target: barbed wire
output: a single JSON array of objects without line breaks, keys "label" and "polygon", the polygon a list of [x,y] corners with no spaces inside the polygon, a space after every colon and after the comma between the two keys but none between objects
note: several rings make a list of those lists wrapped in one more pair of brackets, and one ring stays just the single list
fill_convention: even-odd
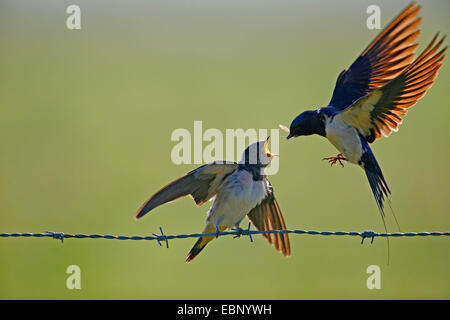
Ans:
[{"label": "barbed wire", "polygon": [[250,222],[247,229],[232,229],[232,231],[227,231],[211,233],[198,233],[188,234],[166,235],[160,226],[160,234],[152,233],[152,236],[122,236],[118,235],[84,234],[68,234],[61,232],[46,231],[45,233],[0,233],[0,238],[17,237],[32,238],[30,237],[43,238],[48,237],[59,240],[63,243],[65,239],[72,238],[77,239],[81,239],[85,238],[92,239],[135,240],[155,240],[161,246],[161,242],[165,242],[168,249],[168,240],[176,239],[197,238],[205,236],[215,236],[215,237],[232,235],[236,238],[243,236],[248,236],[253,243],[252,235],[259,234],[275,234],[279,233],[286,234],[332,236],[346,236],[361,237],[361,245],[366,238],[370,238],[372,244],[375,237],[425,237],[450,236],[450,232],[410,232],[380,233],[372,231],[355,232],[339,231],[324,231],[302,230],[297,229],[293,230],[270,230],[264,231],[254,230],[250,230]]}]

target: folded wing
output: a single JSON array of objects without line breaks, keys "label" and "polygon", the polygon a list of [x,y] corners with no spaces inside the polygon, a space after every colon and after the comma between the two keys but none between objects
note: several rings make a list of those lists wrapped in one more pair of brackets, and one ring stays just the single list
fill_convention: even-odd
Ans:
[{"label": "folded wing", "polygon": [[446,47],[438,51],[445,37],[436,43],[438,33],[422,53],[405,71],[382,87],[361,98],[348,108],[336,115],[336,117],[341,117],[342,120],[358,129],[361,135],[365,138],[367,142],[371,143],[383,136],[387,137],[394,131],[398,131],[398,127],[402,122],[402,116],[407,115],[407,109],[416,104],[419,99],[423,97],[431,86],[438,73],[445,55]]},{"label": "folded wing", "polygon": [[[262,231],[273,230],[284,230],[286,227],[280,208],[274,196],[272,188],[268,182],[269,191],[265,199],[249,212],[248,216],[250,220],[258,230]],[[290,243],[288,234],[280,233],[264,233],[263,236],[279,251],[286,257],[291,255]]]},{"label": "folded wing", "polygon": [[329,105],[339,110],[343,110],[361,97],[380,87],[401,73],[414,59],[416,50],[418,45],[413,43],[420,34],[418,27],[421,22],[421,18],[417,16],[421,10],[421,6],[417,6],[414,1],[398,15],[369,45],[348,69],[341,72],[336,82],[335,88]]},{"label": "folded wing", "polygon": [[200,167],[194,170],[182,177],[172,182],[154,194],[150,199],[146,201],[138,211],[135,218],[139,219],[151,210],[162,204],[172,201],[187,195],[191,195],[197,204],[199,205],[207,201],[216,195],[226,176],[230,174],[236,170],[238,166],[235,162],[213,162]]}]

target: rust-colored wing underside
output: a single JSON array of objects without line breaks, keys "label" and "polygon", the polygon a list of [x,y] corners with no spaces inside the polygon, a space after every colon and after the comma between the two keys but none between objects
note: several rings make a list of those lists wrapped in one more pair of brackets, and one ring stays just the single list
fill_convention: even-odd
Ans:
[{"label": "rust-colored wing underside", "polygon": [[[283,218],[280,208],[272,192],[270,192],[266,198],[248,214],[249,219],[259,231],[276,230],[283,230],[287,228]],[[288,234],[282,233],[264,233],[263,235],[273,246],[285,256],[290,256],[291,254],[290,244]]]}]

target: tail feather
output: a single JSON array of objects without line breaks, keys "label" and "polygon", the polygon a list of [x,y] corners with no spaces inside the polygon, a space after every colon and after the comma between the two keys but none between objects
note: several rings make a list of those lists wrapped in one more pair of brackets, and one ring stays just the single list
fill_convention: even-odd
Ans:
[{"label": "tail feather", "polygon": [[364,164],[364,169],[376,201],[378,207],[382,216],[385,217],[384,208],[384,202],[388,197],[391,193],[391,192],[385,180],[381,170],[377,163],[375,161],[375,165],[370,165]]},{"label": "tail feather", "polygon": [[[387,200],[390,207],[389,197],[391,193],[390,189],[387,184],[380,167],[369,146],[361,136],[361,143],[362,141],[363,150],[363,154],[360,160],[361,162],[361,166],[365,171],[367,177],[374,196],[379,210],[381,215],[384,228],[387,234],[387,227],[385,219],[384,206],[384,201]],[[390,252],[389,237],[386,237],[387,243],[387,263],[389,266],[390,256]],[[398,227],[399,227],[397,220],[393,211],[392,212],[394,217]]]},{"label": "tail feather", "polygon": [[203,237],[199,238],[193,247],[190,251],[186,260],[187,263],[191,262],[197,255],[201,252],[208,242],[212,240],[206,241],[205,240],[206,237]]},{"label": "tail feather", "polygon": [[[363,166],[371,188],[378,206],[382,219],[383,224],[386,234],[387,232],[387,228],[385,219],[384,206],[384,201],[387,200],[389,201],[388,197],[391,193],[391,192],[386,182],[382,172],[375,158],[371,152],[370,153],[366,153],[367,157],[366,161],[363,160]],[[387,263],[389,266],[390,256],[390,252],[389,237],[386,237],[387,243]],[[392,210],[396,222],[398,227],[398,222]]]},{"label": "tail feather", "polygon": [[[196,258],[196,257],[204,248],[207,244],[215,238],[215,236],[203,236],[198,239],[188,254],[188,256],[185,263],[189,263]],[[213,233],[217,231],[214,226],[206,226],[204,230],[203,229],[203,233]],[[218,230],[220,232],[224,231],[227,228],[223,227],[219,227]]]},{"label": "tail feather", "polygon": [[369,146],[362,137],[360,137],[363,148],[363,153],[361,157],[361,165],[365,172],[374,196],[378,207],[384,222],[385,213],[384,212],[384,202],[388,197],[391,193],[391,192],[386,182],[380,167],[379,167],[378,163]]}]

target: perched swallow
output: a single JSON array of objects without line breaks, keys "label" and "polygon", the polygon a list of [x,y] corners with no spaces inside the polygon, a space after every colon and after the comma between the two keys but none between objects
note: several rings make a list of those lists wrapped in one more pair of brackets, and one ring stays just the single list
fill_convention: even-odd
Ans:
[{"label": "perched swallow", "polygon": [[[246,215],[257,229],[261,231],[287,229],[279,206],[275,198],[272,186],[264,173],[264,169],[276,155],[268,151],[268,139],[251,144],[244,152],[240,162],[212,162],[198,168],[169,184],[156,193],[142,205],[134,218],[139,219],[147,213],[160,205],[190,194],[198,206],[213,198],[212,205],[208,212],[206,223],[203,233],[218,233],[230,228],[241,230],[239,226]],[[279,251],[289,257],[291,253],[289,239],[287,234],[273,234],[263,233],[264,237]],[[199,238],[189,253],[186,262],[192,261],[215,236],[205,236]]]},{"label": "perched swallow", "polygon": [[391,192],[369,144],[374,142],[382,136],[387,137],[399,127],[409,108],[424,96],[438,74],[447,47],[438,51],[445,37],[436,43],[438,33],[416,60],[415,52],[418,45],[413,43],[420,33],[417,29],[422,19],[417,16],[421,8],[413,2],[391,22],[369,45],[350,67],[348,70],[342,71],[338,77],[333,94],[328,106],[312,111],[306,111],[297,116],[292,122],[289,130],[283,129],[289,133],[288,138],[317,134],[327,138],[341,153],[336,157],[324,158],[334,164],[344,160],[360,166],[364,169],[384,223],[384,202]]}]

